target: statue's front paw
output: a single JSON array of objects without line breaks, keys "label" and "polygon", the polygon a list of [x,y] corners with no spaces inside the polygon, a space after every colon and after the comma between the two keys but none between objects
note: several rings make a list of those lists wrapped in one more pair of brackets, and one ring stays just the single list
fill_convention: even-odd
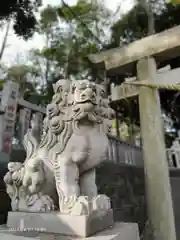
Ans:
[{"label": "statue's front paw", "polygon": [[22,168],[23,164],[19,162],[9,162],[8,165],[8,169],[10,172],[14,172],[20,170]]},{"label": "statue's front paw", "polygon": [[100,195],[99,195],[92,200],[92,207],[93,211],[104,210],[109,210],[111,207],[110,198],[107,196],[103,194],[102,194]]},{"label": "statue's front paw", "polygon": [[71,215],[88,215],[90,212],[90,208],[89,204],[88,197],[84,196],[80,196],[77,200],[77,201],[74,205],[71,211]]},{"label": "statue's front paw", "polygon": [[13,183],[12,175],[11,172],[7,172],[4,177],[3,179],[6,184],[8,184],[12,185]]},{"label": "statue's front paw", "polygon": [[55,210],[53,209],[55,209],[53,200],[47,195],[42,195],[42,193],[37,193],[39,194],[30,195],[26,197],[26,201],[28,210],[30,212],[51,212]]}]

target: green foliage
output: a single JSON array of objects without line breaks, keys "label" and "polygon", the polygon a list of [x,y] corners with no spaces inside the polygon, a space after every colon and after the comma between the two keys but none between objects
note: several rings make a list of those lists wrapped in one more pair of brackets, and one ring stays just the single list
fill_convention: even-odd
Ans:
[{"label": "green foliage", "polygon": [[45,31],[52,27],[53,27],[54,23],[56,23],[57,19],[57,17],[56,8],[49,6],[43,10],[40,15],[40,20],[39,25],[41,32]]},{"label": "green foliage", "polygon": [[111,13],[107,9],[94,1],[93,3],[87,3],[87,1],[79,0],[76,5],[70,8],[66,3],[58,7],[51,7],[49,6],[41,12],[38,30],[45,39],[45,46],[41,51],[33,50],[33,62],[36,62],[36,68],[38,68],[46,85],[58,78],[60,76],[76,79],[85,77],[92,76],[91,72],[92,70],[89,62],[87,58],[88,54],[97,52],[102,46],[98,43],[105,41],[107,38],[102,30],[102,26],[108,26],[108,16],[110,20]]},{"label": "green foliage", "polygon": [[[141,5],[142,4],[137,4],[131,11],[126,14],[112,26],[112,43],[117,46],[118,45],[126,44],[134,41],[147,35],[148,30],[147,27],[148,18],[146,13],[144,9]],[[174,5],[167,3],[163,1],[159,3],[157,7],[157,3],[152,1],[151,5],[154,10],[155,28],[156,32],[159,32],[177,25],[180,24],[180,20],[179,16],[180,10],[180,6],[178,5]]]},{"label": "green foliage", "polygon": [[1,4],[0,13],[0,21],[3,21],[9,18],[13,18],[14,22],[13,27],[15,31],[16,34],[25,38],[26,39],[32,36],[34,32],[36,26],[36,22],[35,11],[40,4],[41,6],[41,1],[37,1],[33,0],[34,1],[26,0],[16,0],[12,1],[5,1]]},{"label": "green foliage", "polygon": [[[112,26],[111,31],[112,29],[112,35],[111,43],[106,47],[110,48],[114,47],[121,46],[128,44],[138,39],[145,37],[148,33],[148,18],[146,13],[143,7],[138,3],[131,11],[126,14]],[[151,0],[150,2],[154,13],[155,27],[156,32],[160,32],[167,29],[180,24],[180,20],[179,16],[180,12],[180,5],[174,5],[170,4],[163,0],[158,2]],[[177,92],[160,90],[160,95],[162,108],[165,114],[173,120],[174,127],[180,129],[180,94],[177,95]],[[162,63],[157,67],[161,67],[170,64],[172,69],[180,66],[180,57],[175,59],[169,60]],[[123,80],[124,76],[131,76],[135,74],[135,72],[128,72],[121,76],[117,76],[117,82],[116,79],[110,79],[114,82],[120,84],[119,78]],[[137,119],[137,104],[133,109],[133,119],[136,119],[137,123],[139,122],[139,116]],[[166,138],[168,146],[175,135],[170,136],[168,132],[168,139]],[[125,108],[124,113],[126,115],[128,115],[128,108]],[[122,104],[120,107],[125,105],[124,104]]]},{"label": "green foliage", "polygon": [[92,3],[87,3],[87,1],[78,1],[77,5],[71,7],[71,12],[70,9],[68,7],[64,6],[63,6],[59,8],[58,9],[59,16],[65,20],[66,21],[71,21],[76,20],[75,17],[75,15],[79,17],[79,18],[83,17],[88,14],[89,18],[90,16],[89,12],[90,13],[92,13]]},{"label": "green foliage", "polygon": [[134,41],[147,35],[147,18],[146,14],[144,10],[140,4],[138,4],[127,14],[126,14],[118,21],[113,25],[111,29],[112,31],[112,40],[111,38],[112,43],[116,46],[120,46],[125,44],[129,44],[129,43]]}]

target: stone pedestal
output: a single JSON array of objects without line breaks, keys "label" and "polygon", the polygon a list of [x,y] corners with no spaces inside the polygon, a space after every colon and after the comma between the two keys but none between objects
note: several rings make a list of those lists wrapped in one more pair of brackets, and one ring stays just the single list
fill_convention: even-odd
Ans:
[{"label": "stone pedestal", "polygon": [[63,215],[58,212],[46,213],[36,213],[14,212],[9,212],[8,215],[7,227],[13,230],[21,232],[34,231],[46,233],[51,233],[64,235],[68,236],[83,237],[87,237],[91,236],[96,233],[113,226],[114,225],[113,216],[113,212],[111,209],[107,211],[99,211],[90,215],[75,216],[71,215]]},{"label": "stone pedestal", "polygon": [[81,238],[64,236],[58,234],[38,233],[34,236],[31,237],[17,236],[18,234],[6,230],[5,233],[1,232],[0,235],[0,239],[3,240],[7,240],[5,239],[12,240],[38,240],[36,239],[43,240],[140,240],[139,236],[138,225],[135,223],[127,223],[119,222],[114,224],[114,226],[98,233],[93,236],[85,238]]}]

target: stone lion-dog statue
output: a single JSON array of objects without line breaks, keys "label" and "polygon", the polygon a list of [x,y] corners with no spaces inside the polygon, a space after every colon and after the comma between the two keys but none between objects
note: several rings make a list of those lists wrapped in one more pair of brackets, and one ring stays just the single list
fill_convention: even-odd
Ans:
[{"label": "stone lion-dog statue", "polygon": [[47,112],[43,124],[43,131],[40,141],[38,128],[41,127],[34,115],[31,123],[31,127],[26,134],[24,138],[24,146],[26,150],[26,158],[23,164],[16,162],[10,162],[8,165],[9,172],[3,177],[7,188],[7,192],[11,198],[12,206],[12,211],[49,212],[57,209],[64,214],[74,214],[78,215],[87,214],[98,209],[110,209],[110,200],[105,194],[98,194],[96,183],[96,177],[95,170],[102,162],[106,160],[109,148],[109,143],[108,136],[114,112],[109,106],[103,85],[98,85],[87,80],[81,80],[72,82],[68,80],[60,80],[53,85],[54,93],[51,103],[47,107]]}]

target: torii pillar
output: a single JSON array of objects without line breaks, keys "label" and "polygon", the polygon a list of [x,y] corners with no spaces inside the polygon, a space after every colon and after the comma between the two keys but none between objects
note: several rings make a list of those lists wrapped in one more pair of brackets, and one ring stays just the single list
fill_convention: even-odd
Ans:
[{"label": "torii pillar", "polygon": [[[167,240],[176,239],[174,219],[173,208],[172,203],[171,188],[169,178],[168,162],[167,160],[166,151],[163,128],[159,95],[156,89],[145,87],[140,87],[139,92],[140,120],[142,140],[143,147],[144,163],[145,176],[146,196],[148,207],[148,216],[152,225],[155,240]],[[137,74],[140,81],[146,80],[148,83],[152,83],[153,75],[157,74],[156,73],[156,64],[153,58],[143,59],[137,62]]]}]

